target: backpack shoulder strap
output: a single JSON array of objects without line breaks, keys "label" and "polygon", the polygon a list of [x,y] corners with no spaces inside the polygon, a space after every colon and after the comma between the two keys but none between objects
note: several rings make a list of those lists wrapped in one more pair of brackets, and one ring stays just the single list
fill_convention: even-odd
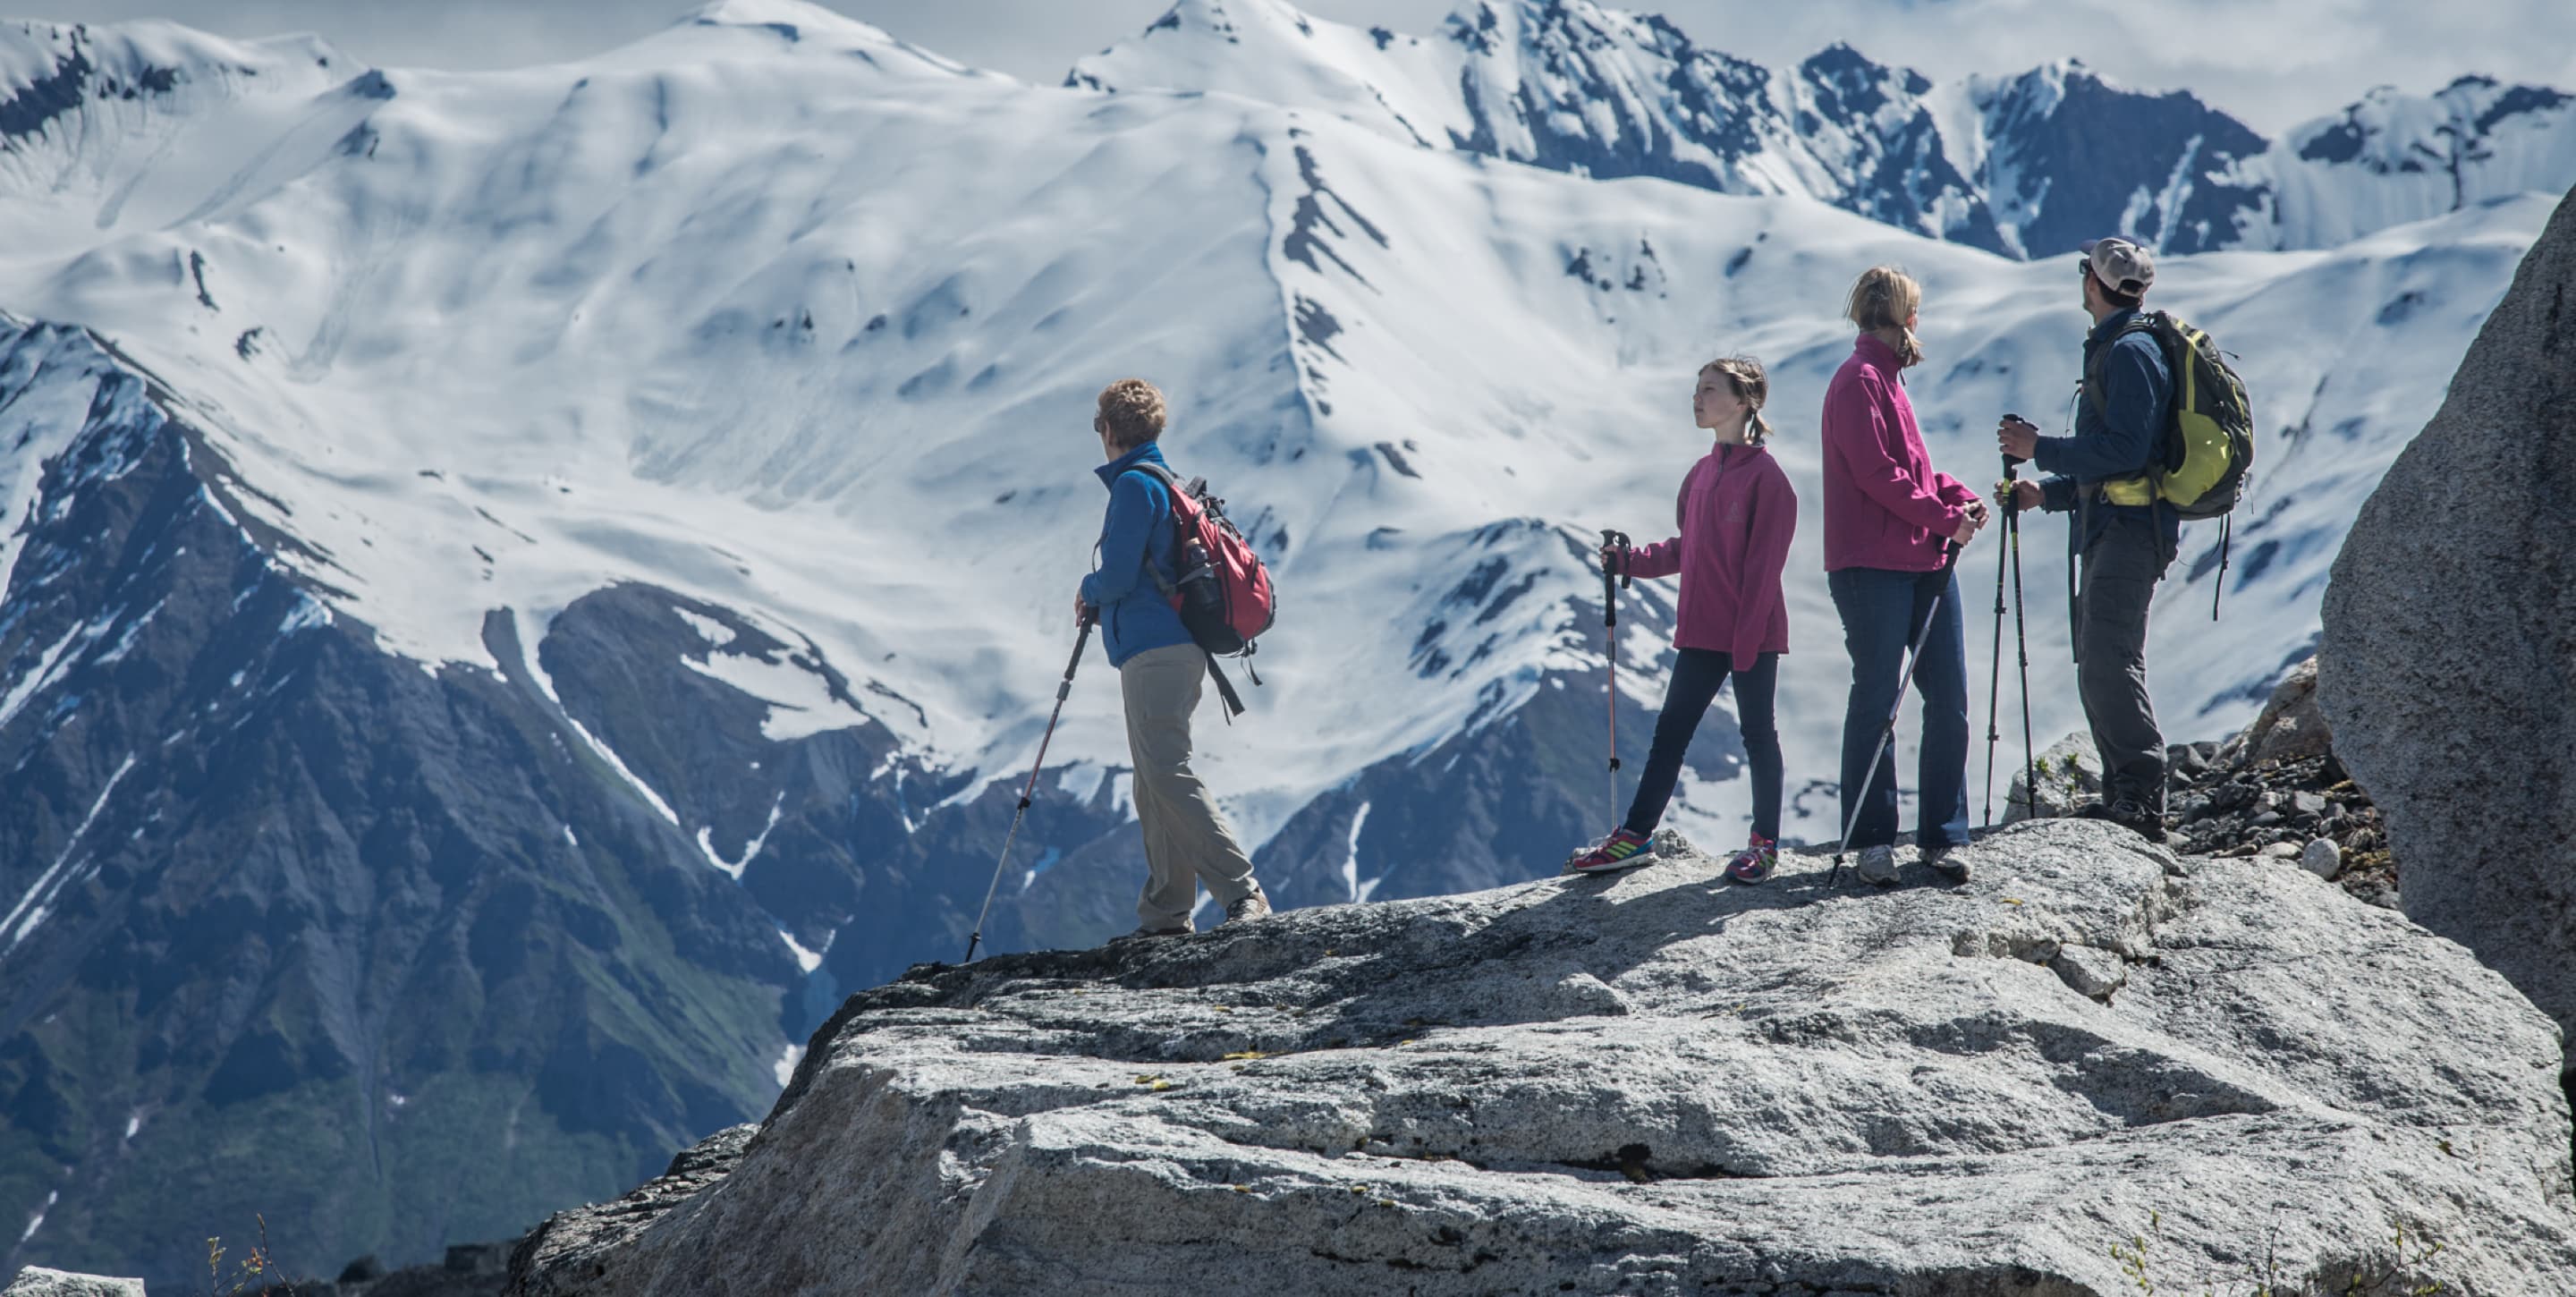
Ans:
[{"label": "backpack shoulder strap", "polygon": [[[1166,520],[1176,517],[1183,492],[1175,475],[1167,465],[1150,462],[1139,462],[1122,471],[1121,477],[1137,473],[1159,483],[1165,488],[1167,496],[1165,515]],[[1162,594],[1170,596],[1175,589],[1174,578],[1164,575],[1163,564],[1168,561],[1176,573],[1179,569],[1177,558],[1168,558],[1159,562],[1154,559],[1149,547],[1148,560],[1145,566],[1148,575]],[[1172,543],[1177,546],[1181,539],[1176,523]]]},{"label": "backpack shoulder strap", "polygon": [[1205,478],[1199,477],[1183,482],[1168,465],[1154,462],[1140,462],[1129,467],[1125,472],[1145,474],[1162,484],[1169,495],[1173,510],[1177,514],[1182,511],[1182,501],[1196,502],[1205,490]]},{"label": "backpack shoulder strap", "polygon": [[2084,395],[2093,405],[2098,416],[2107,417],[2107,397],[2103,390],[2102,375],[2114,347],[2132,334],[2147,333],[2170,363],[2170,351],[2161,335],[2164,327],[2172,327],[2173,323],[2167,313],[2159,312],[2139,312],[2111,339],[2102,346],[2085,370],[2083,388]]},{"label": "backpack shoulder strap", "polygon": [[1167,465],[1149,461],[1142,461],[1128,467],[1122,474],[1143,474],[1159,482],[1168,490],[1178,490],[1178,477]]}]

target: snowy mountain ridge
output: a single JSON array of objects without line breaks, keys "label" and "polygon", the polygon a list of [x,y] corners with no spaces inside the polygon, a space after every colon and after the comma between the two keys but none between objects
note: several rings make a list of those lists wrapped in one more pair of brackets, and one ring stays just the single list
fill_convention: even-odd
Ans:
[{"label": "snowy mountain ridge", "polygon": [[1579,0],[1466,0],[1430,38],[1344,26],[1310,16],[1283,0],[1183,0],[1142,34],[1075,65],[1065,84],[1096,89],[1163,88],[1227,92],[1336,115],[1415,142],[1601,177],[1650,175],[1732,194],[1801,194],[1929,236],[2028,258],[2070,250],[2081,239],[2123,230],[2164,251],[2320,248],[2515,192],[2559,193],[2576,181],[2576,97],[2469,75],[2431,97],[2376,90],[2338,116],[2305,124],[2275,143],[2185,92],[2149,93],[2122,88],[2069,59],[2013,76],[1979,76],[1939,85],[1909,69],[1879,65],[1846,43],[1774,70],[1700,46],[1668,21]]},{"label": "snowy mountain ridge", "polygon": [[[2064,270],[1928,237],[1805,196],[1574,174],[1414,140],[1474,119],[1392,89],[1378,121],[1241,93],[1040,87],[970,70],[809,5],[734,0],[629,47],[567,65],[468,75],[363,68],[301,43],[226,44],[164,27],[0,29],[0,209],[32,232],[0,254],[1,750],[14,816],[0,820],[0,1096],[0,1201],[62,1199],[19,1250],[115,1239],[119,1212],[234,1200],[197,1136],[267,1109],[330,1113],[334,1139],[518,1142],[517,1199],[369,1177],[313,1184],[313,1227],[367,1250],[391,1233],[367,1204],[403,1200],[403,1249],[505,1229],[498,1217],[621,1187],[673,1139],[753,1112],[841,991],[961,948],[1046,717],[1100,510],[1090,400],[1106,381],[1141,373],[1172,395],[1174,463],[1215,482],[1279,576],[1283,608],[1244,722],[1202,726],[1199,757],[1284,905],[1455,892],[1543,873],[1609,816],[1596,535],[1607,526],[1658,539],[1679,479],[1707,445],[1685,413],[1698,364],[1737,351],[1771,364],[1776,454],[1806,502],[1819,498],[1814,410],[1851,341],[1836,312],[1854,272],[1899,261],[1925,280],[1928,361],[1911,386],[1937,464],[1979,482],[2000,411],[2059,421],[2085,323]],[[2266,440],[2220,625],[2206,622],[2216,535],[2195,527],[2158,606],[2153,678],[2172,738],[2213,737],[2241,723],[2313,637],[2325,574],[2353,507],[2422,422],[2549,208],[2521,194],[2314,250],[2170,256],[2157,297],[2240,350]],[[1082,667],[986,941],[995,950],[1087,944],[1128,925],[1136,872],[1115,681],[1096,655]],[[1781,704],[1795,837],[1827,837],[1845,668],[1811,503],[1792,554]],[[2034,518],[2024,556],[2039,741],[2071,729],[2057,520]],[[1669,585],[1623,593],[1618,736],[1633,775],[1668,671]],[[1671,822],[1706,842],[1740,835],[1747,796],[1725,706],[1704,725]],[[2000,547],[1980,542],[1961,564],[1980,659]],[[1825,76],[1854,114],[1878,82]],[[1692,54],[1713,87],[1733,65]]]},{"label": "snowy mountain ridge", "polygon": [[[1708,346],[1769,357],[1783,412],[1811,408],[1844,343],[1831,309],[1852,267],[1906,261],[1932,286],[1926,327],[1940,371],[1917,398],[1942,458],[1984,459],[1977,427],[1997,409],[2057,406],[2080,322],[2055,271],[2028,270],[1804,203],[1484,167],[1339,121],[1240,99],[1043,91],[955,66],[797,5],[735,2],[632,48],[569,67],[467,77],[368,72],[310,94],[256,163],[229,177],[151,171],[121,209],[210,213],[155,229],[93,219],[94,245],[69,258],[20,257],[0,272],[13,308],[99,327],[183,400],[244,478],[248,520],[294,540],[276,558],[390,652],[496,670],[485,613],[507,609],[531,653],[551,613],[610,583],[642,580],[734,609],[848,678],[846,696],[792,665],[766,684],[799,730],[872,718],[933,767],[1001,774],[1033,750],[1044,682],[1023,677],[1062,633],[1054,608],[1097,519],[1080,438],[1066,431],[1105,377],[1152,373],[1177,397],[1175,456],[1240,498],[1289,595],[1262,709],[1309,722],[1241,729],[1262,778],[1232,780],[1256,840],[1360,769],[1430,747],[1581,666],[1588,578],[1576,561],[1593,522],[1643,525],[1695,450],[1667,414]],[[2175,261],[2159,296],[2234,337],[2267,317],[2316,318],[2300,295],[2385,283],[2379,324],[2327,353],[2249,358],[2280,446],[2242,539],[2240,581],[2277,577],[2267,527],[2292,514],[2333,515],[2306,475],[2358,490],[2409,429],[2542,210],[2525,201],[2303,259]],[[2228,723],[2306,632],[2292,629],[2178,707],[2178,729]],[[1110,690],[1083,690],[1058,753],[1118,765]],[[1506,597],[1460,626],[1443,577],[1494,548]],[[1383,639],[1306,625],[1303,608],[1379,607],[1409,590]],[[1637,621],[1628,683],[1654,699],[1652,617]],[[2308,466],[2301,437],[2312,428],[2373,448]],[[1819,592],[1793,607],[1803,644],[1833,624]],[[1813,442],[1792,436],[1777,451],[1812,496]],[[1833,715],[1827,652],[1802,691]],[[923,170],[944,149],[980,163]],[[2032,545],[2035,590],[2056,560]],[[778,106],[781,83],[822,111]],[[2211,575],[2198,559],[2172,597]],[[2324,544],[2296,547],[2320,575]]]}]

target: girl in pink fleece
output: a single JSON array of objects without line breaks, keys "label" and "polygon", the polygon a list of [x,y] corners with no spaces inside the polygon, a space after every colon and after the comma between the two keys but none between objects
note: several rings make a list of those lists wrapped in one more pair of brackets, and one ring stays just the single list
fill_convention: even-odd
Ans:
[{"label": "girl in pink fleece", "polygon": [[1732,358],[1711,362],[1699,372],[1693,405],[1697,426],[1714,432],[1717,444],[1686,474],[1676,502],[1677,536],[1634,551],[1603,549],[1605,569],[1644,579],[1680,574],[1677,660],[1640,784],[1622,827],[1572,865],[1577,872],[1604,872],[1649,863],[1653,831],[1666,808],[1696,726],[1726,680],[1733,678],[1742,739],[1752,777],[1754,809],[1751,843],[1728,864],[1729,876],[1752,884],[1767,878],[1774,867],[1782,794],[1782,757],[1774,719],[1777,661],[1789,644],[1781,578],[1796,525],[1797,501],[1785,474],[1764,448],[1770,429],[1759,413],[1767,395],[1767,374],[1756,360]]}]

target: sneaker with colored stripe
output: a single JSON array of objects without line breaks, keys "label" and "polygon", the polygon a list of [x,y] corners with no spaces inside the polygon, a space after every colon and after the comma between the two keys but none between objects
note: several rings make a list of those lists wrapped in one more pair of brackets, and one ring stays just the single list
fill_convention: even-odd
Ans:
[{"label": "sneaker with colored stripe", "polygon": [[1731,858],[1725,869],[1726,876],[1737,883],[1758,884],[1767,880],[1777,867],[1777,846],[1774,840],[1756,833],[1751,835],[1749,845]]},{"label": "sneaker with colored stripe", "polygon": [[1650,837],[1623,828],[1615,831],[1597,847],[1570,862],[1569,869],[1578,874],[1614,872],[1651,863],[1653,850]]}]

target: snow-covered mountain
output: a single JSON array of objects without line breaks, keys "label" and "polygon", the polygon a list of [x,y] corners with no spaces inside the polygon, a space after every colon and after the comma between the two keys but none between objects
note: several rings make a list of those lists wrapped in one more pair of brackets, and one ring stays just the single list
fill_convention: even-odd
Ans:
[{"label": "snow-covered mountain", "polygon": [[2047,256],[2105,232],[2125,232],[2165,251],[2320,248],[2513,193],[2560,193],[2576,181],[2576,100],[2555,90],[2468,77],[2430,98],[2379,90],[2338,117],[2305,125],[2277,144],[2183,90],[2156,94],[2119,87],[2071,60],[2015,75],[1941,84],[1838,44],[1792,68],[1770,69],[1698,45],[1665,19],[1605,8],[1588,0],[1466,0],[1432,37],[1350,27],[1311,17],[1282,0],[1183,0],[1143,33],[1075,65],[1066,84],[1095,89],[1163,88],[1236,94],[1343,117],[1402,139],[1602,178],[1649,175],[1730,194],[1800,194],[1916,232],[2016,256]]},{"label": "snow-covered mountain", "polygon": [[2264,200],[2267,218],[2247,225],[2246,244],[2257,247],[2328,248],[2378,229],[2533,190],[2561,192],[2576,181],[2576,96],[2543,87],[2502,84],[2488,77],[2463,76],[2432,97],[2411,96],[2380,88],[2335,116],[2306,124],[2245,166],[2242,174]]},{"label": "snow-covered mountain", "polygon": [[1776,72],[1696,44],[1664,18],[1605,9],[1583,0],[1469,0],[1432,38],[1353,28],[1314,18],[1280,0],[1184,0],[1138,37],[1076,64],[1067,86],[1111,91],[1154,88],[1225,92],[1337,115],[1398,139],[1600,178],[1652,176],[1729,194],[1805,194],[1906,229],[1998,251],[2006,245],[1976,187],[1952,166],[1920,75],[1874,64],[1839,45],[1792,71]]},{"label": "snow-covered mountain", "polygon": [[[1042,87],[972,70],[794,0],[728,0],[638,44],[569,65],[467,75],[362,68],[308,41],[231,44],[168,27],[0,29],[0,287],[0,770],[0,1203],[32,1218],[5,1261],[180,1271],[192,1244],[265,1211],[313,1254],[413,1256],[627,1184],[677,1140],[756,1112],[838,991],[961,949],[1052,698],[1100,505],[1089,401],[1105,381],[1142,373],[1174,397],[1173,459],[1217,482],[1278,573],[1284,603],[1246,719],[1202,730],[1200,757],[1285,904],[1439,893],[1546,873],[1609,817],[1596,529],[1655,535],[1702,440],[1685,414],[1696,366],[1729,351],[1771,362],[1779,457],[1815,500],[1814,409],[1850,342],[1835,309],[1859,268],[1902,261],[1926,281],[1929,361],[1912,388],[1937,460],[1973,482],[1990,476],[1994,416],[2063,412],[2083,323],[2069,275],[1822,203],[1798,186],[1604,179],[1452,145],[1542,102],[1579,116],[1665,74],[1583,44],[1583,94],[1530,82],[1452,112],[1431,81],[1333,80],[1329,61],[1249,61],[1280,81],[1221,92]],[[2174,739],[2236,727],[2313,638],[2324,575],[2353,507],[2424,419],[2550,205],[2519,195],[2317,250],[2172,257],[2156,295],[2241,351],[2266,438],[2221,624],[2206,621],[2216,536],[2195,527],[2158,613],[2154,680]],[[1084,666],[986,939],[996,949],[1087,943],[1126,927],[1138,879],[1114,681],[1096,655]],[[1796,835],[1826,838],[1845,673],[1811,515],[1794,550],[1782,705]],[[2040,741],[2074,727],[2054,520],[2033,520],[2025,557]],[[1624,595],[1619,738],[1633,775],[1663,683],[1670,588]],[[1746,799],[1729,720],[1705,726],[1674,822],[1707,842],[1739,836]],[[1438,68],[1446,50],[1308,21],[1319,49]],[[1624,20],[1714,93],[1733,66],[1653,22]],[[1999,547],[1981,543],[1962,566],[1981,658]],[[1830,54],[1809,66],[1849,115],[1878,91]],[[291,1138],[289,1176],[226,1141],[246,1128]],[[1912,210],[1946,222],[1981,209],[1930,179]],[[1931,158],[1854,133],[1848,147],[1928,177]]]}]

